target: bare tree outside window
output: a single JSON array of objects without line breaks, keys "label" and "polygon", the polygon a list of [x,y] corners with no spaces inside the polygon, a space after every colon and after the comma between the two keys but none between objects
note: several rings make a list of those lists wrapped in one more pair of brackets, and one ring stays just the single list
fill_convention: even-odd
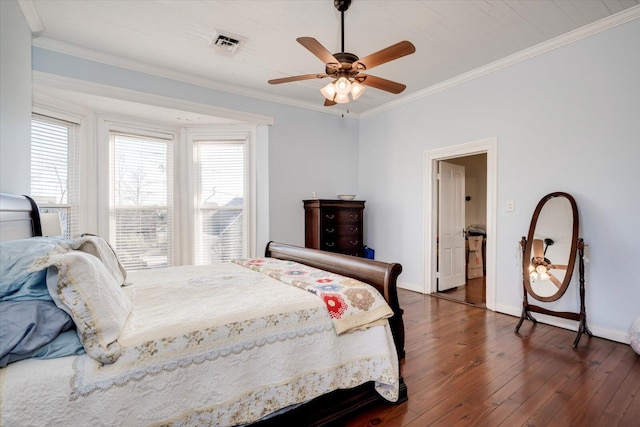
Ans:
[{"label": "bare tree outside window", "polygon": [[167,165],[170,155],[170,144],[168,140],[141,137],[130,135],[114,134],[113,139],[114,161],[112,165],[112,214],[115,218],[115,233],[116,249],[128,269],[144,269],[170,266],[170,245],[171,211],[168,204],[169,196],[167,183],[170,182]]}]

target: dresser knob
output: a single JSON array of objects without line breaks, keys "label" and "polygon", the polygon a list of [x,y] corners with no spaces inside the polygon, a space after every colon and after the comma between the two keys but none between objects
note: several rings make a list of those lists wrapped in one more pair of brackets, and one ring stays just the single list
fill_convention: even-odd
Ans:
[{"label": "dresser knob", "polygon": [[334,219],[335,217],[335,215],[331,214],[327,214],[325,215],[327,219]]},{"label": "dresser knob", "polygon": [[328,242],[324,244],[329,247],[333,247],[335,243],[333,242]]},{"label": "dresser knob", "polygon": [[328,228],[324,230],[329,233],[333,233],[335,230],[336,229],[330,228],[331,229]]},{"label": "dresser knob", "polygon": [[350,241],[351,244],[355,246],[356,244],[357,246],[359,242],[357,240],[355,241]]},{"label": "dresser knob", "polygon": [[350,231],[355,232],[359,231],[358,230],[358,227],[352,227],[351,226]]},{"label": "dresser knob", "polygon": [[351,219],[358,219],[359,215],[357,214],[352,214],[350,215]]}]

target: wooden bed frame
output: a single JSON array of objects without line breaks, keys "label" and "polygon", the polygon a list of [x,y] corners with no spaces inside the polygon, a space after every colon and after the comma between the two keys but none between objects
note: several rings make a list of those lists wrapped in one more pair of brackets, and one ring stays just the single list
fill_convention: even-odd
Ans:
[{"label": "wooden bed frame", "polygon": [[[384,296],[394,312],[393,317],[389,320],[399,359],[404,358],[404,327],[401,309],[398,300],[396,284],[397,278],[403,267],[397,263],[389,263],[278,243],[269,241],[265,251],[265,256],[294,261],[357,279],[373,286]],[[263,427],[268,426],[294,425],[319,426],[334,425],[346,416],[365,407],[375,404],[385,404],[370,382],[352,389],[339,390],[323,395],[295,408],[251,425]],[[0,193],[0,241],[41,236],[42,232],[37,204],[30,197]],[[408,397],[406,385],[400,375],[400,396],[396,404],[406,401]]]}]

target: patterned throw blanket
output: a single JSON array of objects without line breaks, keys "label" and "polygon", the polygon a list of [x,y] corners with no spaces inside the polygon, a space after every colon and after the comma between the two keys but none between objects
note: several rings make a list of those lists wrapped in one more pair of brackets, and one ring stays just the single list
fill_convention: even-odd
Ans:
[{"label": "patterned throw blanket", "polygon": [[331,317],[336,331],[338,335],[357,329],[361,329],[380,324],[393,315],[393,311],[379,292],[372,286],[357,280],[295,262],[269,258],[252,258],[250,259],[237,259],[232,261],[242,266],[268,275],[282,282],[308,291],[322,299]]}]

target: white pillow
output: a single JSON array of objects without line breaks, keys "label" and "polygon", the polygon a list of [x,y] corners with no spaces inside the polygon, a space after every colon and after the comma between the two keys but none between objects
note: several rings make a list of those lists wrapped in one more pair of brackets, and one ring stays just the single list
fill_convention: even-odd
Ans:
[{"label": "white pillow", "polygon": [[108,270],[113,275],[120,285],[123,285],[126,279],[126,271],[119,260],[116,253],[108,242],[99,236],[91,234],[83,234],[82,237],[73,239],[71,243],[72,248],[78,250],[91,254],[98,258],[104,263]]},{"label": "white pillow", "polygon": [[[121,347],[117,341],[133,306],[118,282],[98,257],[79,251],[72,251],[68,253],[52,255],[44,258],[42,262],[50,268],[47,277],[47,287],[56,305],[65,311],[73,318],[84,348],[88,355],[102,363],[107,364],[115,362],[121,354]],[[57,281],[55,275],[55,269],[57,269]]]}]

